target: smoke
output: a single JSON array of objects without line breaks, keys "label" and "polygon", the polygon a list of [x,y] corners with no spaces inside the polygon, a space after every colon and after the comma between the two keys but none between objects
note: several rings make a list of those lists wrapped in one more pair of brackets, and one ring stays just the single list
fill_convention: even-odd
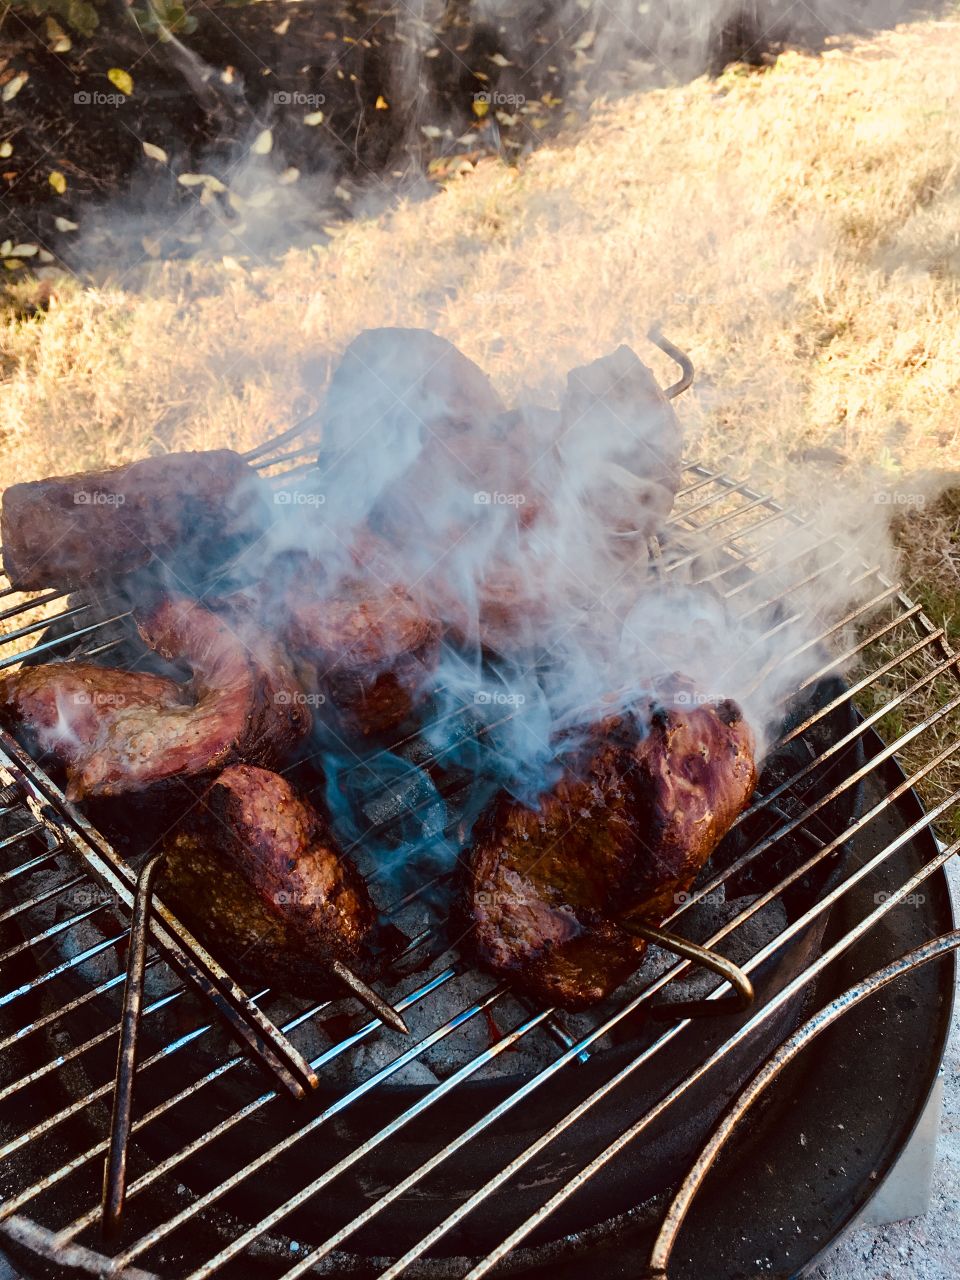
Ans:
[{"label": "smoke", "polygon": [[893,0],[810,0],[802,5],[782,0],[611,0],[561,0],[532,7],[509,0],[452,5],[443,0],[417,0],[378,20],[376,59],[357,65],[374,77],[368,85],[343,70],[340,52],[326,65],[296,67],[292,52],[268,83],[305,86],[264,90],[264,85],[207,62],[185,42],[172,37],[160,46],[207,117],[206,132],[221,120],[222,136],[198,155],[187,146],[142,163],[122,201],[85,211],[80,235],[60,239],[71,267],[90,273],[147,259],[231,256],[261,262],[290,247],[323,243],[332,223],[375,216],[402,198],[431,191],[428,174],[438,158],[487,152],[514,162],[544,144],[562,121],[582,116],[605,97],[681,82],[740,58],[756,61],[789,43],[816,49],[837,33],[858,33],[904,19],[913,7]]}]

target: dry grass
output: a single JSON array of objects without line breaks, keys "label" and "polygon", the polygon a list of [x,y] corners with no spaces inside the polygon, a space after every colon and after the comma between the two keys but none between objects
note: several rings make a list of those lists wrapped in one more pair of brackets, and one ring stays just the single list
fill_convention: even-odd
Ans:
[{"label": "dry grass", "polygon": [[[960,22],[921,23],[830,50],[822,59],[789,53],[764,72],[735,68],[723,76],[597,105],[591,120],[513,169],[490,160],[449,185],[437,198],[344,225],[328,245],[262,260],[153,264],[89,288],[61,279],[48,313],[22,321],[10,310],[0,329],[0,484],[169,448],[256,443],[319,401],[331,361],[358,329],[372,324],[423,324],[441,331],[487,368],[506,395],[555,396],[566,369],[626,341],[649,353],[643,335],[653,318],[694,357],[700,379],[683,412],[702,456],[783,489],[791,476],[804,501],[822,486],[809,471],[783,465],[810,450],[834,459],[831,475],[927,493],[931,476],[960,468],[960,115]],[[958,513],[930,506],[905,522],[906,573],[927,605],[957,632]],[[650,358],[665,379],[673,372],[655,352]],[[960,766],[940,776],[960,787]]]}]

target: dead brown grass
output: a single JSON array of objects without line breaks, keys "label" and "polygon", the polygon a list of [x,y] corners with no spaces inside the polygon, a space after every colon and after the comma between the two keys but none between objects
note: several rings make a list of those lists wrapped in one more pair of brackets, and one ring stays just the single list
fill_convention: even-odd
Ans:
[{"label": "dead brown grass", "polygon": [[[321,398],[331,362],[360,327],[384,324],[425,324],[445,334],[488,369],[506,396],[555,397],[567,369],[626,340],[647,354],[666,380],[673,370],[643,339],[652,319],[693,355],[700,377],[682,412],[700,455],[810,503],[823,476],[792,465],[799,456],[832,457],[831,480],[930,492],[933,476],[960,469],[960,115],[960,21],[917,23],[813,57],[790,52],[765,71],[734,68],[722,77],[599,104],[589,122],[513,169],[491,161],[453,181],[437,198],[340,227],[329,244],[266,262],[254,258],[155,264],[92,286],[58,278],[48,312],[24,319],[11,307],[0,322],[0,484],[176,447],[248,446],[283,428]],[[907,577],[929,608],[957,632],[956,517],[930,504],[903,525]],[[959,766],[940,776],[960,788]],[[34,286],[13,285],[22,303]]]}]

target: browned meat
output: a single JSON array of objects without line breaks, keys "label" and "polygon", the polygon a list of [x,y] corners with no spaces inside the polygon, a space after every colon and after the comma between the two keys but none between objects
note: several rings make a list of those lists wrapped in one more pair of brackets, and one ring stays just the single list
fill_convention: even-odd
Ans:
[{"label": "browned meat", "polygon": [[398,586],[380,586],[375,578],[345,580],[329,598],[303,590],[287,595],[284,639],[304,683],[320,692],[337,711],[348,729],[370,735],[382,733],[401,723],[431,691],[439,657],[440,628],[405,590]]},{"label": "browned meat", "polygon": [[410,463],[418,447],[431,438],[445,439],[462,433],[484,431],[503,407],[484,372],[447,340],[425,329],[387,327],[362,331],[347,347],[333,375],[326,398],[323,443],[324,455],[365,447],[364,433],[370,433],[365,446],[379,452],[386,445]]},{"label": "browned meat", "polygon": [[144,459],[124,466],[12,485],[4,491],[0,516],[4,569],[13,586],[24,591],[48,587],[73,588],[100,576],[125,574],[148,563],[154,555],[183,572],[207,571],[244,546],[265,528],[265,489],[262,480],[237,453],[227,449],[202,452],[185,452]]},{"label": "browned meat", "polygon": [[638,966],[645,944],[629,935],[630,919],[656,923],[672,912],[677,893],[685,892],[752,794],[755,783],[752,734],[734,703],[694,705],[690,683],[678,678],[630,715],[601,721],[567,761],[562,777],[533,810],[503,795],[476,830],[466,885],[466,910],[478,959],[545,1002],[573,1009],[584,1008],[610,994]]},{"label": "browned meat", "polygon": [[[561,406],[559,448],[566,464],[575,469],[581,457],[589,459],[600,454],[612,464],[608,480],[599,480],[591,498],[599,516],[616,532],[656,533],[668,516],[681,483],[682,432],[675,415],[653,375],[628,346],[620,346],[614,353],[571,371]],[[617,481],[617,466],[635,477],[627,487]]]},{"label": "browned meat", "polygon": [[[184,690],[171,681],[84,664],[49,664],[9,677],[4,700],[9,724],[27,738],[51,740],[67,770],[67,796],[72,799],[139,791],[174,778],[209,774],[237,760],[276,765],[310,732],[311,716],[286,659],[266,637],[248,626],[238,635],[222,617],[188,599],[166,599],[147,613],[138,623],[143,640],[164,658],[184,663],[193,672],[190,683]],[[82,703],[82,715],[73,715],[68,722],[76,742],[49,726],[55,708],[63,708],[66,699],[89,692],[95,701],[92,715]]]},{"label": "browned meat", "polygon": [[183,827],[166,842],[160,896],[228,968],[246,981],[264,982],[295,994],[316,996],[332,985],[326,962],[337,958],[363,977],[371,977],[400,937],[395,929],[382,927],[365,883],[353,863],[341,852],[322,817],[281,776],[250,765],[234,765],[221,773]]},{"label": "browned meat", "polygon": [[105,725],[120,708],[157,709],[183,706],[186,691],[174,681],[150,674],[106,668],[85,662],[52,662],[0,676],[0,722],[20,739],[29,752],[36,756],[50,756],[63,766],[76,767],[95,744]]}]

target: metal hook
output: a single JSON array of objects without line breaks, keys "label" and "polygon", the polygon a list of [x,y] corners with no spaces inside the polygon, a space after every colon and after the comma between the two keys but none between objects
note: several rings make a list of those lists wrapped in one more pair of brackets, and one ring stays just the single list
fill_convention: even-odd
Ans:
[{"label": "metal hook", "polygon": [[142,1008],[145,966],[154,883],[164,857],[162,850],[147,861],[138,873],[130,932],[127,967],[108,1152],[105,1164],[101,1214],[102,1234],[107,1239],[113,1239],[118,1232],[122,1216],[127,1182],[127,1153],[130,1133],[137,1044]]},{"label": "metal hook", "polygon": [[663,391],[664,396],[669,400],[677,397],[690,387],[694,378],[694,366],[688,355],[663,336],[657,324],[649,330],[647,335],[649,339],[676,362],[680,365],[682,372],[681,378]]},{"label": "metal hook", "polygon": [[708,999],[662,1003],[651,1007],[651,1013],[658,1018],[683,1019],[745,1011],[754,1002],[755,993],[751,980],[745,972],[730,960],[680,936],[640,922],[628,921],[624,926],[630,933],[694,963],[700,965],[725,978],[734,987],[734,993],[719,1000]]}]

